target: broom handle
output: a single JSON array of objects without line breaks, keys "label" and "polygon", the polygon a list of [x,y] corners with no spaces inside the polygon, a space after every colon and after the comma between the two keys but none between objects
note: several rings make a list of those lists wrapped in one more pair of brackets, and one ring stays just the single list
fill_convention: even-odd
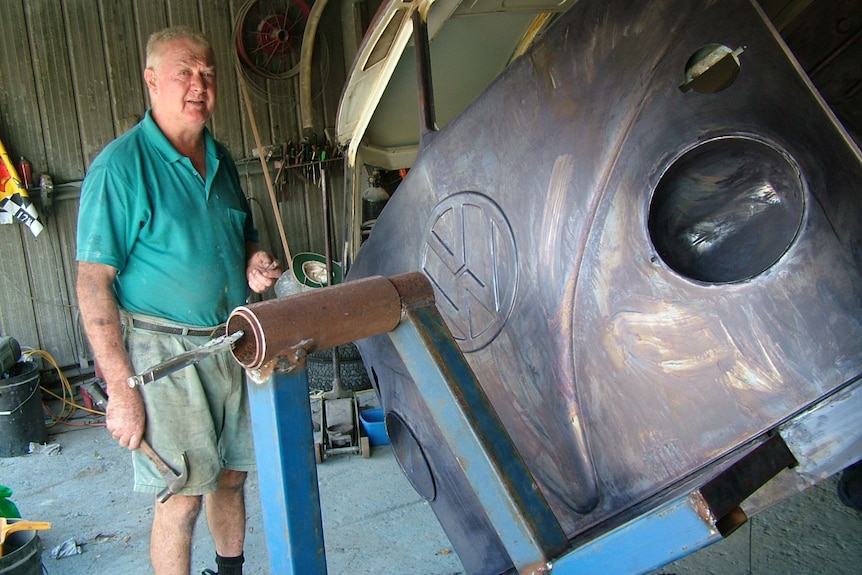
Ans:
[{"label": "broom handle", "polygon": [[260,160],[278,227],[283,249],[288,262],[288,267],[292,266],[292,257],[288,245],[281,216],[270,173],[266,161],[250,99],[245,81],[240,72],[239,79],[241,88],[245,102]]}]

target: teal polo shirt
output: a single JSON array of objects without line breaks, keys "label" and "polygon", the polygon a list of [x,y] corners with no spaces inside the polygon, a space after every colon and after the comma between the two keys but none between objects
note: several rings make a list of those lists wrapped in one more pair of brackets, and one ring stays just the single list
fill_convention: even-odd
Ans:
[{"label": "teal polo shirt", "polygon": [[206,152],[206,182],[197,172],[189,159],[179,154],[157,126],[148,110],[144,119],[125,134],[108,144],[92,163],[82,185],[77,230],[77,260],[108,265],[119,270],[113,288],[118,304],[123,309],[197,326],[213,326],[224,322],[232,310],[247,300],[245,241],[258,241],[249,205],[243,194],[237,169],[227,150],[205,130]]}]

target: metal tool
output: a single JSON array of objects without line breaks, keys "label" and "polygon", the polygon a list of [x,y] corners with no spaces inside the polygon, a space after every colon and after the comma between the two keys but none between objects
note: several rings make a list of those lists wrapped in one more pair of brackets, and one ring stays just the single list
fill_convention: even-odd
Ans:
[{"label": "metal tool", "polygon": [[[187,482],[189,465],[186,452],[181,453],[182,463],[182,469],[179,474],[164,461],[146,440],[142,439],[140,445],[140,449],[153,463],[168,485],[156,495],[159,502],[164,503],[174,494],[178,492]],[[107,411],[108,397],[99,384],[93,384],[86,388],[96,405]]]},{"label": "metal tool", "polygon": [[233,349],[235,343],[245,334],[241,330],[231,334],[227,334],[213,339],[199,347],[171,358],[139,374],[132,376],[127,380],[129,386],[133,388],[139,385],[143,385],[154,381],[169,374],[194,364],[211,355]]},{"label": "metal tool", "polygon": [[179,491],[186,483],[188,479],[188,470],[189,466],[186,452],[182,452],[181,457],[183,466],[182,471],[178,474],[160,457],[146,440],[142,439],[140,445],[141,451],[151,460],[165,480],[168,485],[155,496],[160,503],[165,503],[171,496]]}]

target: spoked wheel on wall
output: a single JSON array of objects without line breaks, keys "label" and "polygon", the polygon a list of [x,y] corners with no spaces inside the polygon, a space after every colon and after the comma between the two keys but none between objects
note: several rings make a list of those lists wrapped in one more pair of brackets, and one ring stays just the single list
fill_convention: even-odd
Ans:
[{"label": "spoked wheel on wall", "polygon": [[302,0],[249,0],[239,10],[235,24],[235,38],[237,55],[244,68],[262,78],[274,80],[288,79],[298,74],[301,48],[310,10],[307,4]]}]

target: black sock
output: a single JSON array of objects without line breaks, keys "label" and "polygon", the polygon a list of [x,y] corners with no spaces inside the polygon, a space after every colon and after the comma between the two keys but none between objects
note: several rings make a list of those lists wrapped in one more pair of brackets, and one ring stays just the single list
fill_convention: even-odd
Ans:
[{"label": "black sock", "polygon": [[242,575],[242,566],[244,562],[244,555],[242,554],[236,557],[223,557],[217,554],[216,555],[216,564],[218,568],[218,575]]}]

